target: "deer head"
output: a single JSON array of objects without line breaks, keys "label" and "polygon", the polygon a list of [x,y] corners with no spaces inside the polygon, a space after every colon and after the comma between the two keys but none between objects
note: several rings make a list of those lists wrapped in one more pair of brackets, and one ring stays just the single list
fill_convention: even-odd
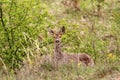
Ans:
[{"label": "deer head", "polygon": [[56,44],[61,42],[61,37],[65,32],[65,27],[63,26],[58,32],[54,32],[54,31],[50,29],[49,32],[53,37],[54,39],[54,41]]}]

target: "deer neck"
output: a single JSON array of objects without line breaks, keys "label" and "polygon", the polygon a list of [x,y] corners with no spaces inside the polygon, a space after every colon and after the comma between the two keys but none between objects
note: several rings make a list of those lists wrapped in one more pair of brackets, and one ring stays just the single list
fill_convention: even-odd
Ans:
[{"label": "deer neck", "polygon": [[59,42],[60,43],[55,43],[54,41],[55,46],[53,47],[55,47],[55,51],[54,52],[55,58],[60,59],[63,57],[62,51],[61,48],[61,43]]}]

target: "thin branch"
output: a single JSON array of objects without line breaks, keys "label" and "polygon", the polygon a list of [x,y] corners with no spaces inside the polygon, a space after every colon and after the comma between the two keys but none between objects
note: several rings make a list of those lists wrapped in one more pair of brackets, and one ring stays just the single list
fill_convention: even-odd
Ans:
[{"label": "thin branch", "polygon": [[[5,24],[3,20],[3,13],[2,6],[2,2],[0,5],[0,15],[2,26],[5,27]],[[8,31],[6,29],[3,30]]]},{"label": "thin branch", "polygon": [[10,39],[7,28],[6,29],[5,24],[3,18],[3,12],[2,7],[2,3],[0,3],[0,17],[2,25],[3,28],[6,33],[6,37],[9,44],[9,48],[11,49]]}]

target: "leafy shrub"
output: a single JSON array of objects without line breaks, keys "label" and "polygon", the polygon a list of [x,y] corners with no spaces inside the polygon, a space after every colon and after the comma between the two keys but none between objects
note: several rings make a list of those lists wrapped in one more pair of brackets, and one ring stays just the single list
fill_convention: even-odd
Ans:
[{"label": "leafy shrub", "polygon": [[9,68],[15,69],[13,68],[18,67],[19,67],[21,62],[23,58],[28,53],[25,53],[24,49],[26,49],[29,45],[29,47],[32,46],[33,39],[39,38],[37,36],[39,32],[46,34],[44,33],[46,29],[47,28],[43,27],[49,25],[49,23],[47,19],[48,17],[49,19],[50,15],[46,6],[44,3],[41,3],[41,0],[34,1],[32,0],[27,1],[23,0],[22,1],[12,0],[11,1],[7,0],[2,0],[4,1],[0,1],[0,5],[1,10],[2,18],[3,21],[1,21],[0,28],[0,56],[3,60],[5,64],[9,66]]}]

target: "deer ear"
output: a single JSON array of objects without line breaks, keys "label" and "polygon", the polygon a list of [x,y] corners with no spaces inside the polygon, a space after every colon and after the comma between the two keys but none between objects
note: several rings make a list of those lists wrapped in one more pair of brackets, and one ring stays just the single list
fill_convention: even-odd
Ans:
[{"label": "deer ear", "polygon": [[65,27],[63,26],[59,32],[62,34],[66,33],[65,32]]},{"label": "deer ear", "polygon": [[52,36],[54,33],[54,31],[50,29],[49,32]]}]

